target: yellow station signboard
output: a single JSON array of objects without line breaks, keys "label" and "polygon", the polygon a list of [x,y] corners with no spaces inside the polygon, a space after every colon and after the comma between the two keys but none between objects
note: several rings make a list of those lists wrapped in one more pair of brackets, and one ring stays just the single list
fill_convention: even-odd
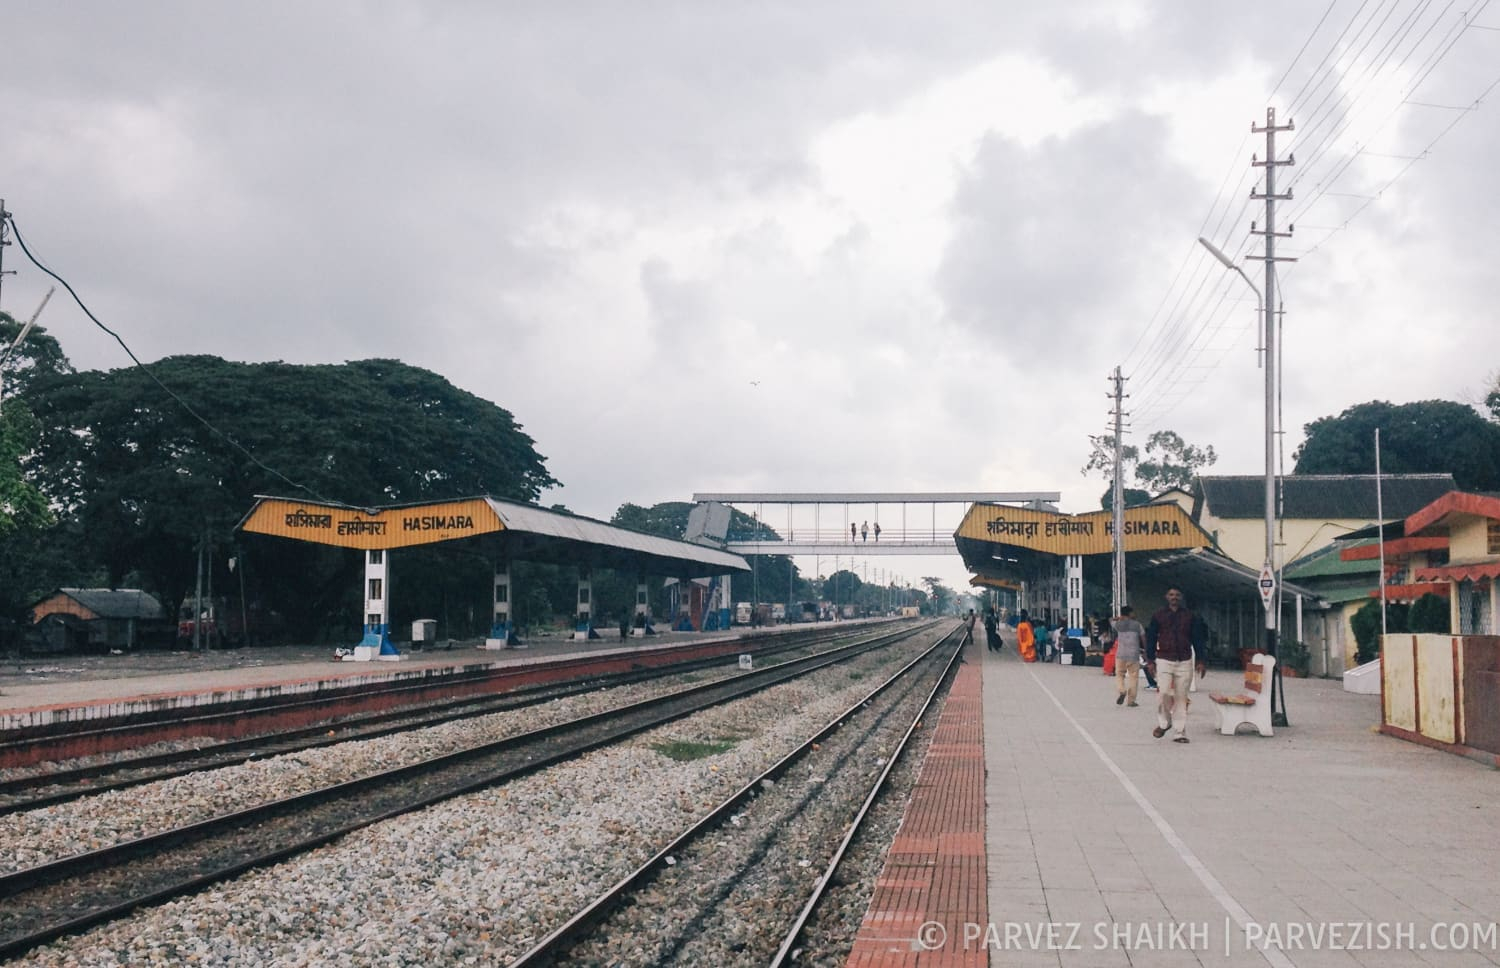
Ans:
[{"label": "yellow station signboard", "polygon": [[[1057,555],[1088,555],[1110,553],[1113,549],[1113,524],[1111,512],[1104,510],[1077,515],[1068,515],[1036,509],[976,504],[970,508],[955,534],[960,537],[1026,548]],[[1212,541],[1178,504],[1165,503],[1128,508],[1124,512],[1124,546],[1127,551],[1162,550],[1208,546]]]},{"label": "yellow station signboard", "polygon": [[446,541],[505,530],[491,505],[482,499],[437,503],[409,507],[365,510],[311,502],[299,502],[276,498],[264,498],[254,508],[240,527],[245,531],[341,547],[371,550],[400,548]]}]

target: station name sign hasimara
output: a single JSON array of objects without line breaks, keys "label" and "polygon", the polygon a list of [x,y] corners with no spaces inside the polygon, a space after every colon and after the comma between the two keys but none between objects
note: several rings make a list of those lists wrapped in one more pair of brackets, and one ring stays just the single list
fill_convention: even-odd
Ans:
[{"label": "station name sign hasimara", "polygon": [[260,501],[241,526],[246,531],[350,548],[384,549],[440,542],[504,530],[504,526],[488,503],[481,499],[399,508],[365,510],[268,498]]},{"label": "station name sign hasimara", "polygon": [[[1113,549],[1113,516],[1107,510],[1072,516],[1041,510],[993,505],[973,505],[958,530],[957,536],[1021,547],[1061,555],[1082,555],[1108,553]],[[1123,529],[1126,550],[1157,550],[1198,547],[1210,544],[1208,537],[1177,504],[1160,504],[1125,509]]]}]

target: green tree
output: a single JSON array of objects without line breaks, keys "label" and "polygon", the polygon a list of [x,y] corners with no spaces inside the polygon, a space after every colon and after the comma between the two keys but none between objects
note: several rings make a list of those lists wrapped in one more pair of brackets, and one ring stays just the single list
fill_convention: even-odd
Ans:
[{"label": "green tree", "polygon": [[[1134,446],[1126,445],[1121,448],[1122,477],[1125,483],[1127,505],[1145,502],[1136,500],[1143,492],[1147,501],[1150,496],[1175,487],[1190,488],[1195,477],[1202,471],[1216,462],[1217,456],[1212,446],[1199,447],[1188,443],[1178,434],[1169,430],[1153,432],[1148,438],[1143,452]],[[1093,474],[1112,479],[1114,459],[1114,434],[1090,437],[1092,449],[1088,460],[1080,472],[1086,476]],[[1112,508],[1112,489],[1107,491],[1100,504],[1107,509]]]},{"label": "green tree", "polygon": [[841,569],[825,578],[822,590],[822,599],[838,605],[854,604],[859,599],[864,583],[856,573],[847,569]]},{"label": "green tree", "polygon": [[1450,609],[1448,599],[1430,592],[1417,599],[1411,606],[1407,616],[1407,630],[1414,633],[1436,633],[1445,634],[1450,632]]},{"label": "green tree", "polygon": [[[1356,663],[1363,664],[1379,656],[1381,649],[1381,633],[1380,600],[1376,598],[1367,602],[1351,616],[1350,623],[1356,642]],[[1389,604],[1386,611],[1387,632],[1394,633],[1407,631],[1407,619],[1408,607],[1401,604]]]},{"label": "green tree", "polygon": [[[424,501],[483,494],[529,502],[553,481],[529,439],[504,409],[454,387],[436,374],[387,359],[332,365],[247,364],[198,356],[169,358],[143,368],[37,375],[25,394],[42,427],[29,475],[61,515],[82,534],[90,561],[97,562],[112,586],[136,570],[169,607],[175,607],[195,581],[198,545],[207,544],[216,587],[228,587],[225,564],[234,526],[259,494],[305,495],[359,506]],[[256,591],[300,627],[359,624],[358,556],[345,551],[246,536]],[[444,604],[439,600],[404,599],[428,615]]]},{"label": "green tree", "polygon": [[1431,400],[1399,405],[1377,400],[1350,407],[1336,417],[1322,417],[1304,426],[1305,438],[1295,453],[1295,474],[1368,474],[1374,472],[1374,430],[1381,430],[1381,464],[1383,473],[1451,473],[1460,490],[1500,490],[1500,425],[1486,420],[1473,407],[1449,401]]},{"label": "green tree", "polygon": [[19,530],[40,530],[52,524],[53,520],[45,498],[39,490],[25,478],[22,468],[22,460],[31,450],[38,435],[37,420],[17,401],[0,410],[0,539],[7,539]]},{"label": "green tree", "polygon": [[1492,422],[1500,423],[1500,371],[1496,371],[1490,381],[1491,386],[1483,401],[1484,406],[1487,411]]},{"label": "green tree", "polygon": [[[1150,502],[1152,495],[1149,491],[1137,488],[1122,488],[1125,508],[1146,504]],[[1105,490],[1101,497],[1101,507],[1105,510],[1113,510],[1113,487]]]},{"label": "green tree", "polygon": [[957,593],[942,584],[939,578],[931,576],[925,576],[920,579],[927,588],[927,601],[924,605],[924,613],[936,616],[950,613],[954,604],[957,600]]},{"label": "green tree", "polygon": [[[4,390],[7,397],[24,397],[32,383],[39,379],[75,372],[58,342],[44,327],[38,324],[3,362]],[[13,346],[23,326],[7,313],[0,312],[0,350]]]}]

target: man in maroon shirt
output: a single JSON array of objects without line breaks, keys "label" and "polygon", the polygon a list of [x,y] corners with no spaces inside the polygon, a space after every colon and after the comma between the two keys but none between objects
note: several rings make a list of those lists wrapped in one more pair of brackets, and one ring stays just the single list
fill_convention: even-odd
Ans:
[{"label": "man in maroon shirt", "polygon": [[1146,655],[1148,671],[1156,677],[1159,686],[1158,723],[1152,735],[1159,738],[1175,727],[1174,742],[1189,743],[1186,733],[1189,688],[1195,670],[1200,677],[1206,674],[1205,656],[1206,628],[1184,605],[1182,591],[1174,586],[1166,592],[1166,606],[1153,615],[1146,630]]}]

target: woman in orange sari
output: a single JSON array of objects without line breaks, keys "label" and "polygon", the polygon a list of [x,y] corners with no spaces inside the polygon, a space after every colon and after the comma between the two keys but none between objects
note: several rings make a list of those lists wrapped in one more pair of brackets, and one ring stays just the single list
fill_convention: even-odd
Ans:
[{"label": "woman in orange sari", "polygon": [[1034,627],[1027,613],[1024,609],[1020,615],[1020,619],[1017,625],[1018,643],[1018,651],[1024,662],[1036,662],[1036,644]]}]

